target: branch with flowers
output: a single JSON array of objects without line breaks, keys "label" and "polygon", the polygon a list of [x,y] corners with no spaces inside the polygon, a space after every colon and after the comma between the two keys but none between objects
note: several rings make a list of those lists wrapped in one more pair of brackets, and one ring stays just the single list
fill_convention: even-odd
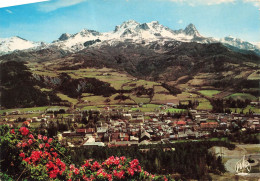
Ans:
[{"label": "branch with flowers", "polygon": [[[123,156],[121,157],[116,157],[112,156],[105,160],[104,162],[100,163],[91,159],[85,161],[83,165],[79,165],[77,166],[71,163],[70,158],[64,155],[64,150],[60,149],[56,140],[43,135],[35,135],[26,127],[22,127],[18,129],[11,129],[6,126],[0,126],[1,146],[5,151],[10,151],[12,157],[2,158],[5,162],[1,162],[1,174],[2,180],[6,174],[12,175],[10,168],[14,167],[19,175],[15,175],[17,180],[31,179],[36,180],[66,180],[70,181],[75,180],[109,180],[107,181],[116,180],[166,180],[170,179],[170,177],[153,175],[143,170],[137,158],[132,160]],[[23,169],[18,172],[22,167]],[[15,160],[15,166],[13,160]],[[5,169],[2,167],[5,166]]]}]

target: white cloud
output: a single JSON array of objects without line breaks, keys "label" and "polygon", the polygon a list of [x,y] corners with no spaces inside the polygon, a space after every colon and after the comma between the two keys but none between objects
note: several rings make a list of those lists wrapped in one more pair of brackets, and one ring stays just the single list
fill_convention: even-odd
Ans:
[{"label": "white cloud", "polygon": [[178,22],[178,24],[182,24],[183,22],[183,20],[181,18]]},{"label": "white cloud", "polygon": [[248,3],[253,3],[254,5],[255,6],[260,8],[260,0],[243,0],[243,2]]},{"label": "white cloud", "polygon": [[170,0],[168,1],[183,3],[187,4],[191,6],[202,5],[215,5],[225,3],[233,3],[237,0]]},{"label": "white cloud", "polygon": [[7,12],[10,14],[14,13],[10,10],[6,9],[6,13]]},{"label": "white cloud", "polygon": [[47,3],[42,4],[39,6],[39,10],[41,11],[48,12],[54,11],[60,8],[62,8],[72,6],[83,2],[87,0],[54,0],[56,1],[51,1]]}]

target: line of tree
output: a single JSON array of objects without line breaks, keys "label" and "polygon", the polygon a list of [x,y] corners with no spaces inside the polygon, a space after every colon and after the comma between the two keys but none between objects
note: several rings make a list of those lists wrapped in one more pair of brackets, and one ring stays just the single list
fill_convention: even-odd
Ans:
[{"label": "line of tree", "polygon": [[199,103],[199,102],[195,100],[195,101],[188,100],[188,104],[185,103],[184,105],[181,101],[177,107],[179,109],[189,109],[189,108],[193,109],[200,104]]},{"label": "line of tree", "polygon": [[242,109],[247,107],[250,103],[251,101],[247,99],[246,100],[242,100],[238,99],[237,100],[230,98],[225,100],[223,99],[210,99],[210,102],[213,107],[213,111],[219,113],[229,113],[232,111],[228,108],[242,108]]},{"label": "line of tree", "polygon": [[177,179],[210,179],[209,173],[214,173],[219,174],[225,172],[224,164],[223,166],[222,162],[221,157],[217,157],[207,150],[213,146],[224,146],[230,149],[234,149],[235,146],[226,142],[216,142],[204,141],[202,142],[189,142],[170,144],[162,144],[142,146],[120,147],[114,147],[110,148],[106,147],[98,148],[99,147],[84,149],[86,148],[71,148],[70,150],[72,159],[74,163],[79,163],[83,160],[93,158],[91,159],[102,160],[107,157],[112,156],[120,156],[124,155],[131,158],[137,158],[141,163],[143,168],[152,173],[165,174],[177,174],[181,175]]},{"label": "line of tree", "polygon": [[165,83],[162,83],[162,86],[170,92],[170,94],[175,95],[182,93],[182,91],[176,87],[169,85]]}]

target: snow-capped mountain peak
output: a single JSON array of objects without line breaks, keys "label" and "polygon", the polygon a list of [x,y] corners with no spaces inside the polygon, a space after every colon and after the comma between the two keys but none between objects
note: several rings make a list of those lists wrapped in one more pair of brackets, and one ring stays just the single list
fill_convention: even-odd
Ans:
[{"label": "snow-capped mountain peak", "polygon": [[138,21],[133,20],[129,20],[124,22],[119,26],[122,27],[126,28],[129,27],[133,27],[140,24],[141,23],[136,22]]},{"label": "snow-capped mountain peak", "polygon": [[195,26],[196,25],[190,24],[184,29],[185,34],[192,36],[194,36],[201,37],[201,36]]},{"label": "snow-capped mountain peak", "polygon": [[72,36],[71,35],[67,33],[63,33],[59,38],[58,40],[63,41],[68,39]]},{"label": "snow-capped mountain peak", "polygon": [[197,30],[194,25],[187,27],[184,32],[184,30],[174,31],[169,28],[162,25],[157,21],[153,21],[149,23],[143,23],[141,24],[133,20],[128,21],[124,22],[120,25],[116,26],[114,32],[112,33],[112,37],[117,38],[135,39],[140,39],[148,41],[153,41],[157,39],[161,39],[164,38],[176,40],[181,41],[189,41],[196,36],[200,36]]},{"label": "snow-capped mountain peak", "polygon": [[77,36],[75,35],[80,34],[82,36],[92,36],[90,35],[95,36],[101,35],[100,34],[100,33],[94,30],[82,29],[84,30],[82,30],[78,33],[74,35]]},{"label": "snow-capped mountain peak", "polygon": [[252,50],[259,49],[259,48],[255,45],[246,41],[244,41],[238,38],[235,38],[231,36],[227,36],[227,37],[222,38],[219,40],[221,43],[230,45],[236,47],[240,49]]},{"label": "snow-capped mountain peak", "polygon": [[0,41],[0,54],[2,54],[10,52],[17,50],[23,50],[33,48],[35,48],[39,46],[45,44],[41,42],[35,42],[29,41],[18,36],[13,36],[15,37],[5,38],[1,38]]},{"label": "snow-capped mountain peak", "polygon": [[92,46],[115,45],[120,42],[129,42],[140,44],[140,43],[144,46],[149,46],[149,44],[158,43],[162,45],[167,41],[191,42],[204,43],[213,43],[220,42],[226,45],[232,46],[241,49],[252,50],[258,53],[260,52],[257,46],[243,40],[229,36],[221,39],[216,39],[202,36],[197,29],[194,24],[189,24],[185,29],[173,30],[161,24],[157,21],[153,21],[146,23],[139,23],[134,20],[129,20],[115,27],[114,31],[102,33],[98,32],[94,30],[84,29],[79,32],[74,34],[64,33],[56,40],[49,44],[28,41],[19,37],[15,37],[0,39],[0,54],[7,53],[11,52],[15,50],[21,50],[33,48],[41,48],[51,47],[58,48],[72,52],[76,52],[85,48]]}]

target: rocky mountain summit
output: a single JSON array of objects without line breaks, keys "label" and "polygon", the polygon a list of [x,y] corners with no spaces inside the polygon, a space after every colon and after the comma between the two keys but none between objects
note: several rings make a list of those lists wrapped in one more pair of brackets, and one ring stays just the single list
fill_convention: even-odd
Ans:
[{"label": "rocky mountain summit", "polygon": [[79,32],[75,34],[64,33],[56,40],[49,44],[41,42],[34,42],[23,39],[19,37],[15,37],[0,39],[0,54],[5,54],[10,53],[17,50],[36,50],[50,48],[57,48],[65,51],[72,52],[77,52],[86,48],[95,46],[99,47],[105,45],[115,46],[122,43],[130,42],[134,44],[141,44],[144,46],[152,47],[155,43],[165,46],[169,41],[174,42],[187,42],[206,43],[206,44],[219,42],[229,47],[233,47],[238,49],[249,50],[256,52],[258,54],[260,54],[259,48],[251,43],[235,38],[229,37],[225,37],[219,40],[214,38],[202,36],[197,29],[194,24],[189,24],[185,29],[173,30],[167,27],[162,25],[157,21],[153,21],[149,23],[139,23],[133,20],[129,20],[122,23],[122,24],[115,27],[114,31],[102,33],[92,30],[84,29]]}]

